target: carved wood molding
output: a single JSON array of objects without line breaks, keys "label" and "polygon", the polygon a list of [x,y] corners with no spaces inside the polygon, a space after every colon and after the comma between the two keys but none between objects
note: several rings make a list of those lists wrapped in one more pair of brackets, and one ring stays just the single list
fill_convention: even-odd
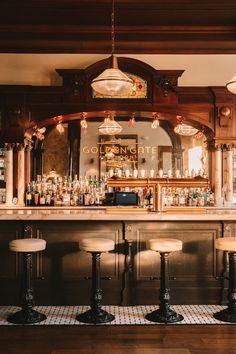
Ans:
[{"label": "carved wood molding", "polygon": [[218,115],[219,123],[220,127],[228,127],[232,118],[232,108],[228,106],[222,106],[218,108]]}]

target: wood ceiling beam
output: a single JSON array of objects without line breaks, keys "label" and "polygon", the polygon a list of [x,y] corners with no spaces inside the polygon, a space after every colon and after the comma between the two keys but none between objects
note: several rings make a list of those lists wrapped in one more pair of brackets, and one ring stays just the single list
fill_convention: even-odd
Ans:
[{"label": "wood ceiling beam", "polygon": [[[191,54],[236,54],[236,0],[207,0],[203,1],[191,0],[115,0],[115,41],[117,54],[131,53],[136,54],[162,54],[171,53],[180,54],[184,53]],[[0,23],[0,52],[11,53],[109,53],[111,48],[111,0],[30,0],[1,0]]]}]

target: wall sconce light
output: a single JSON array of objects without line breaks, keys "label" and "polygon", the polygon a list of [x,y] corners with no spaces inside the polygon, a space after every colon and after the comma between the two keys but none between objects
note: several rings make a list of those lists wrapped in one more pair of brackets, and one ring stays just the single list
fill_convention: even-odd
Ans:
[{"label": "wall sconce light", "polygon": [[56,126],[57,131],[61,134],[63,134],[65,130],[65,129],[62,123],[60,121]]},{"label": "wall sconce light", "polygon": [[88,123],[87,122],[85,113],[83,113],[85,112],[81,113],[81,117],[80,124],[81,128],[86,129],[88,127]]},{"label": "wall sconce light", "polygon": [[153,115],[153,120],[151,124],[151,128],[154,129],[156,129],[159,125],[160,124],[159,121],[158,117],[159,119],[159,114],[155,113]]},{"label": "wall sconce light", "polygon": [[135,113],[132,113],[128,123],[129,128],[130,127],[134,127],[135,123]]},{"label": "wall sconce light", "polygon": [[37,139],[41,141],[45,139],[45,136],[44,135],[46,131],[46,127],[39,128],[35,127],[35,131],[33,135],[35,135]]}]

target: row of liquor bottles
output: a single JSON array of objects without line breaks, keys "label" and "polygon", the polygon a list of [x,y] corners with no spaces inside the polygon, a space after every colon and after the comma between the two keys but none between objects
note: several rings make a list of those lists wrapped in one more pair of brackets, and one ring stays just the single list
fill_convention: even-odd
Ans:
[{"label": "row of liquor bottles", "polygon": [[214,193],[208,188],[167,188],[163,187],[161,195],[162,205],[164,207],[176,206],[203,207],[211,207],[215,205],[215,200]]},{"label": "row of liquor bottles", "polygon": [[106,183],[105,179],[99,179],[95,176],[94,178],[90,177],[78,178],[76,174],[74,180],[69,176],[61,177],[57,177],[47,180],[45,176],[38,175],[36,180],[29,183],[27,187],[25,200],[26,206],[78,206],[101,205],[105,195]]},{"label": "row of liquor bottles", "polygon": [[[109,187],[105,178],[99,179],[95,176],[93,177],[85,178],[75,176],[73,180],[69,177],[57,177],[46,181],[46,176],[37,176],[37,179],[28,184],[25,199],[26,206],[86,206],[117,205],[120,203],[125,203],[122,205],[129,205],[129,202],[143,208],[152,208],[154,203],[154,196],[152,188],[144,187]],[[214,195],[209,188],[170,188],[162,187],[161,194],[162,206],[214,206]],[[123,200],[115,198],[115,194],[119,192],[123,192],[124,196]],[[131,201],[130,196],[131,193],[136,194],[136,198]]]}]

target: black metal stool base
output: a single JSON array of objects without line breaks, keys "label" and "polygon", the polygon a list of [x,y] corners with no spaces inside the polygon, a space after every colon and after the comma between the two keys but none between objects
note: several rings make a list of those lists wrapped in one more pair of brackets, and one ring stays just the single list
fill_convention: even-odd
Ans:
[{"label": "black metal stool base", "polygon": [[182,321],[184,319],[182,315],[178,314],[174,311],[173,310],[169,310],[168,313],[164,313],[159,309],[150,313],[145,316],[146,319],[153,322],[164,323],[173,323]]},{"label": "black metal stool base", "polygon": [[40,313],[34,310],[28,311],[24,311],[23,309],[17,312],[12,315],[10,315],[7,319],[8,322],[16,324],[31,324],[40,322],[46,320],[46,315]]},{"label": "black metal stool base", "polygon": [[236,323],[236,313],[235,311],[231,311],[229,310],[231,309],[227,308],[223,310],[214,314],[213,313],[213,317],[217,319],[218,320],[226,322]]},{"label": "black metal stool base", "polygon": [[97,310],[99,311],[94,311],[91,309],[81,314],[77,315],[76,319],[81,322],[86,323],[91,323],[95,324],[100,323],[105,323],[113,321],[115,318],[115,316],[101,309]]}]

